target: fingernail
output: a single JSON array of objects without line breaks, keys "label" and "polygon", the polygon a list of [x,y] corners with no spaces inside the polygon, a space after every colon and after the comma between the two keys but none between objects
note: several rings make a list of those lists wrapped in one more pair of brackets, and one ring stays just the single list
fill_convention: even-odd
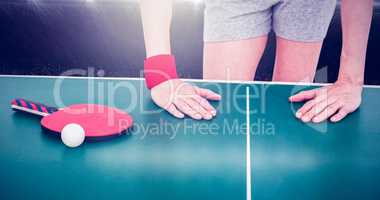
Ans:
[{"label": "fingernail", "polygon": [[206,114],[205,119],[208,120],[212,119],[212,115],[208,114]]},{"label": "fingernail", "polygon": [[307,122],[311,121],[310,120],[308,117],[304,117],[303,116],[302,121]]},{"label": "fingernail", "polygon": [[296,112],[296,117],[299,118],[301,117],[301,112]]},{"label": "fingernail", "polygon": [[195,116],[197,119],[201,119],[203,117],[199,114],[195,114]]},{"label": "fingernail", "polygon": [[213,116],[216,116],[216,111],[214,110],[212,110],[211,113]]}]

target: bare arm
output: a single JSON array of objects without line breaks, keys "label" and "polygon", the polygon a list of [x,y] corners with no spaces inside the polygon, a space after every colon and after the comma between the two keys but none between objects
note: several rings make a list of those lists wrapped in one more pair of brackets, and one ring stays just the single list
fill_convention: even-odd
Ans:
[{"label": "bare arm", "polygon": [[341,120],[349,114],[355,111],[361,103],[362,87],[364,80],[364,73],[366,52],[372,15],[373,0],[342,0],[341,12],[343,35],[343,43],[340,61],[340,70],[338,80],[332,85],[312,90],[301,92],[289,98],[292,102],[308,101],[296,112],[296,117],[305,122],[311,121],[318,123],[329,118],[333,122],[337,122]]},{"label": "bare arm", "polygon": [[341,14],[343,35],[343,44],[342,48],[341,57],[340,71],[338,81],[346,81],[355,84],[363,84],[364,80],[364,76],[365,60],[369,33],[373,10],[373,0],[342,0],[341,10]]},{"label": "bare arm", "polygon": [[[202,89],[184,82],[179,79],[171,79],[154,86],[151,90],[151,96],[153,101],[160,107],[166,110],[174,116],[182,119],[186,115],[187,115],[195,119],[211,119],[216,115],[216,111],[207,100],[219,100],[221,96],[207,89]],[[172,15],[172,10],[173,4],[172,0],[140,0],[140,5],[146,52],[146,57],[150,57],[163,54],[171,54],[170,35],[170,31]]]},{"label": "bare arm", "polygon": [[172,13],[172,0],[140,0],[140,4],[141,16],[143,25],[145,44],[146,52],[146,56],[149,57],[156,55],[165,54],[171,54],[170,39],[170,32]]}]

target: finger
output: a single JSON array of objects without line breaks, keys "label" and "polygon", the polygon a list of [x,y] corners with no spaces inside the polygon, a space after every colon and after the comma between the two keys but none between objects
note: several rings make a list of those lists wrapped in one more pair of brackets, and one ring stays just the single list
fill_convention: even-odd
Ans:
[{"label": "finger", "polygon": [[296,117],[298,118],[302,118],[317,102],[315,100],[311,100],[307,102],[296,112]]},{"label": "finger", "polygon": [[349,114],[349,112],[348,112],[343,108],[341,108],[337,114],[336,114],[332,117],[329,119],[333,122],[337,122],[341,120]]},{"label": "finger", "polygon": [[328,98],[328,96],[325,96],[324,99],[321,98],[318,100],[315,101],[318,102],[318,103],[314,105],[314,110],[315,108],[314,112],[318,114],[322,112],[322,111],[326,109],[326,107],[331,105],[335,103],[337,101],[337,97],[333,96],[333,97]]},{"label": "finger", "polygon": [[328,100],[329,99],[325,99],[319,102],[315,101],[315,100],[313,101],[318,103],[315,103],[310,110],[305,113],[304,114],[301,118],[302,121],[304,122],[308,122],[310,121],[317,115],[321,112],[329,105]]},{"label": "finger", "polygon": [[335,102],[338,99],[335,96],[329,97],[327,93],[327,90],[323,89],[324,90],[320,90],[316,91],[316,96],[315,94],[314,99],[309,101],[302,106],[296,113],[296,117],[299,118],[303,118],[305,114],[311,110],[314,106],[318,105],[320,105],[314,108],[317,109],[313,112],[318,113],[325,109],[325,107]]},{"label": "finger", "polygon": [[289,101],[292,102],[299,102],[311,99],[315,97],[316,95],[316,91],[318,90],[314,89],[313,90],[309,90],[300,92],[297,94],[289,97]]},{"label": "finger", "polygon": [[324,101],[329,98],[328,94],[328,90],[326,89],[321,89],[316,91],[316,95],[314,99],[317,103]]},{"label": "finger", "polygon": [[179,111],[175,106],[176,105],[173,104],[169,105],[166,109],[169,113],[178,118],[184,118],[184,114]]},{"label": "finger", "polygon": [[322,101],[321,99],[323,98],[320,98],[317,102],[314,98],[315,103],[316,102],[312,108],[304,114],[301,118],[302,121],[307,122],[311,121],[311,120],[322,112],[330,105],[336,102],[337,100],[337,98],[335,97],[329,98],[328,99],[326,95]]},{"label": "finger", "polygon": [[203,119],[210,120],[212,117],[211,113],[210,113],[203,108],[199,103],[191,98],[187,98],[189,99],[184,99],[185,102],[194,110],[201,115]]},{"label": "finger", "polygon": [[200,120],[203,117],[200,114],[193,109],[186,103],[182,100],[176,100],[174,103],[178,110],[179,110],[190,117],[194,119]]},{"label": "finger", "polygon": [[222,97],[218,94],[208,89],[201,88],[197,87],[196,90],[199,96],[203,97],[207,99],[214,100],[220,100],[221,98]]},{"label": "finger", "polygon": [[[302,116],[301,119],[304,122],[310,122],[312,118],[318,114],[319,114],[318,110],[316,105],[314,105],[311,109]],[[319,106],[321,107],[320,104]]]},{"label": "finger", "polygon": [[338,110],[344,105],[339,102],[334,102],[334,103],[328,106],[320,113],[316,116],[314,117],[312,121],[315,123],[319,123],[325,120],[331,116],[338,111]]},{"label": "finger", "polygon": [[199,96],[195,96],[192,98],[200,104],[200,105],[214,116],[216,115],[216,111],[214,107],[205,99]]}]

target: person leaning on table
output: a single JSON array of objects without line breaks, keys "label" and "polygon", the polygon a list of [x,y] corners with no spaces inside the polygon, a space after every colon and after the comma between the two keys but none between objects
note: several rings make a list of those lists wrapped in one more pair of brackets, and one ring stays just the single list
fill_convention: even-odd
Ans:
[{"label": "person leaning on table", "polygon": [[[254,75],[265,48],[269,32],[273,30],[276,35],[276,55],[273,81],[300,82],[313,82],[323,41],[325,37],[336,6],[336,0],[255,0],[250,1],[242,0],[205,0],[204,37],[204,54],[203,79],[230,80],[251,80]],[[216,111],[207,100],[220,100],[220,96],[212,91],[194,86],[178,79],[174,56],[171,51],[170,38],[170,32],[173,4],[172,0],[140,0],[140,5],[146,51],[146,58],[144,66],[146,81],[153,101],[176,117],[181,118],[187,115],[195,119],[211,119],[216,115]],[[296,117],[305,122],[311,121],[316,123],[329,119],[333,122],[337,122],[358,108],[361,102],[366,51],[372,14],[373,0],[341,0],[341,13],[343,36],[343,42],[340,60],[340,69],[338,79],[334,84],[316,89],[301,92],[288,98],[292,102],[306,102],[296,113]]]}]

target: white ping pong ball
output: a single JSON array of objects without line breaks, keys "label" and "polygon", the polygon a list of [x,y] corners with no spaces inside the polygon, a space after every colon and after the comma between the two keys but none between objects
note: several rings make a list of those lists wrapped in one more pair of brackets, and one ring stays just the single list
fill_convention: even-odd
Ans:
[{"label": "white ping pong ball", "polygon": [[62,129],[61,134],[61,139],[64,144],[69,147],[74,148],[79,146],[84,142],[85,138],[85,133],[84,129],[78,124],[73,123],[69,124],[68,124]]}]

